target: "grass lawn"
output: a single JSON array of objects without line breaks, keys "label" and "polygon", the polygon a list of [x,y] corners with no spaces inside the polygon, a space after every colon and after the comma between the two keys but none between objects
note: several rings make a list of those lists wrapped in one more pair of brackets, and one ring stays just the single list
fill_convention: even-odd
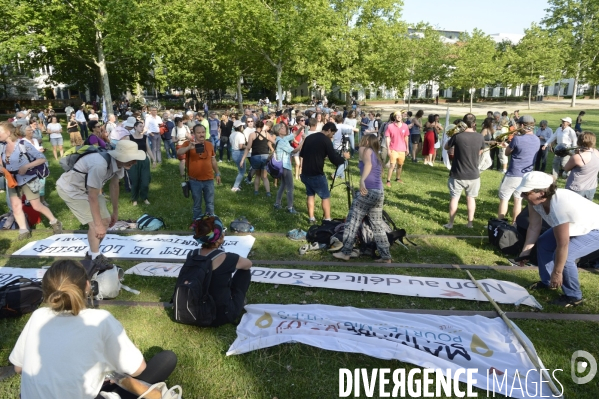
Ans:
[{"label": "grass lawn", "polygon": [[[325,351],[300,344],[287,344],[238,356],[226,357],[225,352],[236,337],[233,325],[212,329],[202,329],[171,322],[171,311],[158,308],[107,306],[108,310],[123,323],[130,337],[148,358],[161,349],[172,349],[179,357],[179,365],[168,381],[169,385],[182,384],[185,398],[327,398],[338,396],[338,368],[413,368],[408,364],[397,361],[387,361],[361,355]],[[448,170],[438,162],[434,167],[410,163],[405,164],[402,178],[406,183],[386,189],[385,207],[396,223],[411,235],[427,235],[413,240],[419,245],[407,250],[398,246],[391,247],[395,262],[426,264],[508,265],[506,257],[488,245],[486,237],[487,220],[496,216],[498,204],[497,191],[503,175],[495,171],[482,172],[474,229],[467,229],[465,198],[461,201],[454,229],[448,232],[441,226],[447,222],[449,197],[447,186]],[[226,224],[243,215],[251,221],[257,232],[280,234],[258,235],[250,257],[254,260],[330,261],[330,266],[299,268],[436,277],[468,278],[465,272],[451,269],[399,269],[379,267],[348,267],[336,261],[330,254],[315,252],[300,257],[297,251],[301,244],[287,240],[282,234],[294,228],[308,228],[303,185],[297,180],[295,184],[295,205],[300,214],[296,216],[273,210],[275,187],[271,198],[266,197],[263,186],[258,197],[253,195],[253,187],[243,185],[242,192],[234,193],[230,190],[237,171],[233,163],[218,163],[224,184],[216,188],[215,201],[216,212]],[[599,398],[599,376],[586,385],[575,385],[570,377],[570,357],[577,349],[599,355],[598,324],[589,322],[518,320],[517,324],[532,342],[547,368],[565,370],[555,375],[564,386],[567,398]],[[253,284],[248,293],[248,303],[317,303],[365,308],[477,310],[493,310],[489,303],[447,299],[419,298],[313,288]],[[169,230],[186,230],[191,221],[191,200],[182,197],[177,161],[170,160],[153,169],[149,200],[152,204],[133,207],[123,188],[119,206],[120,219],[136,219],[145,212],[165,219]],[[599,274],[580,273],[585,302],[584,306],[565,310],[547,304],[559,294],[531,292],[544,307],[543,312],[557,313],[599,314]],[[149,301],[170,301],[174,279],[126,276],[126,284],[143,292],[138,297],[123,290],[118,300]],[[16,267],[38,267],[51,264],[52,259],[39,258],[33,259],[9,257],[26,242],[14,242],[17,234],[13,231],[0,234],[0,264]],[[47,180],[47,199],[53,212],[63,222],[65,230],[82,228],[55,192],[54,185],[62,170],[54,159],[50,161],[52,174]],[[0,321],[0,366],[8,365],[8,356],[28,317]],[[526,270],[505,271],[473,270],[476,279],[492,278],[510,281],[526,286],[538,280],[537,272]],[[346,189],[341,186],[332,190],[332,217],[343,218],[347,213]],[[20,377],[14,376],[0,383],[0,398],[18,398]],[[537,121],[546,118],[554,131],[561,117],[568,116],[574,119],[578,112],[568,111],[533,114]],[[584,130],[599,131],[599,111],[587,111]],[[32,241],[51,235],[47,219],[33,233]],[[354,187],[359,180],[356,160],[350,166]],[[502,306],[503,311],[531,311],[529,307]],[[5,194],[0,194],[0,214],[5,210]],[[125,269],[134,266],[134,261],[118,262]],[[46,154],[52,159],[51,148],[45,137]],[[486,391],[478,390],[479,397],[486,397]],[[474,236],[454,239],[452,235]],[[551,154],[547,164],[550,172],[552,158]],[[329,163],[326,173],[333,172]]]}]

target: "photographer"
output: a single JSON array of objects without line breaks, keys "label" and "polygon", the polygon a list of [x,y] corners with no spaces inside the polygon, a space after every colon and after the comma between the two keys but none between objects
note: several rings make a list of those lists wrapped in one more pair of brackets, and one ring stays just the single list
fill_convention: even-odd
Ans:
[{"label": "photographer", "polygon": [[[353,142],[352,137],[355,135],[353,134],[359,130],[353,126],[343,123],[343,118],[340,114],[335,116],[335,124],[338,131],[334,134],[333,141],[333,145],[334,149],[340,152],[344,149],[346,150],[353,151]],[[344,173],[346,165],[346,161],[342,165],[337,168],[335,177],[340,179],[344,179]]]},{"label": "photographer", "polygon": [[324,161],[326,157],[336,166],[343,164],[345,159],[349,159],[350,155],[347,149],[344,149],[342,157],[334,148],[331,140],[337,131],[336,124],[329,122],[323,126],[322,132],[313,133],[304,139],[299,156],[303,158],[302,171],[300,177],[306,188],[307,200],[307,205],[310,223],[317,222],[314,216],[315,196],[316,193],[322,200],[322,207],[325,220],[330,220],[330,194],[327,180],[324,173]]},{"label": "photographer", "polygon": [[[204,125],[195,125],[193,129],[191,140],[185,142],[182,147],[177,150],[177,155],[181,156],[186,154],[186,160],[189,177],[189,184],[192,195],[193,203],[193,219],[195,220],[204,214],[214,214],[214,178],[219,185],[221,181],[213,144],[206,140],[206,131]],[[202,198],[205,202],[205,212],[202,211]]]}]

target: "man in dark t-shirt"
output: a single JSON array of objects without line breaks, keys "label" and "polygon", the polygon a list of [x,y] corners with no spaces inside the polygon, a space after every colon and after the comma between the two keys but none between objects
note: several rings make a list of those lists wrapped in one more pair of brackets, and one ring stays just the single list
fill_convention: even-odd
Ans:
[{"label": "man in dark t-shirt", "polygon": [[307,205],[310,223],[317,222],[314,216],[315,198],[315,194],[321,198],[324,217],[324,220],[330,220],[330,192],[328,186],[328,182],[324,173],[324,163],[326,156],[336,166],[343,164],[345,159],[349,159],[349,152],[345,152],[342,157],[337,151],[335,151],[331,140],[337,129],[336,124],[329,122],[323,126],[322,132],[316,132],[307,136],[301,144],[300,157],[303,158],[302,165],[302,172],[300,177],[306,188],[307,200]]},{"label": "man in dark t-shirt", "polygon": [[467,228],[472,228],[475,210],[476,206],[475,199],[478,195],[480,187],[480,173],[478,168],[480,155],[484,149],[484,140],[481,134],[475,131],[476,123],[476,119],[474,115],[469,113],[464,116],[463,121],[465,129],[463,132],[454,135],[445,145],[446,150],[454,147],[454,157],[448,182],[448,187],[450,192],[451,198],[449,206],[449,223],[443,226],[447,229],[451,229],[456,215],[460,196],[463,190],[466,190],[468,218]]}]

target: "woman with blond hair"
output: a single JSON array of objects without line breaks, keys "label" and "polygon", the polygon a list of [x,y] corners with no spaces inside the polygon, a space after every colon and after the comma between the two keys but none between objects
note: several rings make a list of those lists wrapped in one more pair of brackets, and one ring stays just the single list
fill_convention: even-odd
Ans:
[{"label": "woman with blond hair", "polygon": [[379,155],[380,143],[377,135],[371,134],[364,136],[360,144],[364,144],[359,151],[360,159],[358,165],[361,173],[360,184],[360,194],[355,196],[346,221],[343,237],[343,246],[341,251],[333,254],[337,259],[347,260],[351,257],[359,228],[365,216],[369,216],[373,229],[374,238],[381,258],[375,261],[381,263],[391,263],[388,238],[384,229],[382,215],[384,199],[384,191],[381,177],[383,169],[383,162]]},{"label": "woman with blond hair", "polygon": [[[85,269],[79,262],[72,260],[58,260],[47,270],[42,280],[43,297],[47,306],[40,308],[33,313],[21,333],[9,358],[17,373],[21,374],[21,397],[31,399],[60,398],[64,399],[101,398],[100,391],[118,393],[122,399],[135,398],[144,393],[151,384],[166,380],[176,367],[177,357],[172,351],[161,351],[146,363],[142,354],[130,339],[120,322],[106,310],[86,308],[87,298],[91,296],[92,288]],[[121,386],[126,387],[130,392],[104,381],[108,373],[125,374],[119,382]]]},{"label": "woman with blond hair", "polygon": [[62,223],[56,219],[50,209],[40,202],[40,194],[41,184],[34,168],[47,162],[43,154],[36,149],[31,143],[25,141],[21,142],[15,127],[10,122],[0,122],[0,144],[0,157],[1,163],[0,172],[4,173],[4,169],[13,176],[16,181],[16,187],[7,187],[7,192],[15,219],[19,227],[19,240],[30,238],[31,234],[27,226],[25,215],[22,208],[22,196],[24,195],[34,209],[48,218],[54,234],[62,234]]}]

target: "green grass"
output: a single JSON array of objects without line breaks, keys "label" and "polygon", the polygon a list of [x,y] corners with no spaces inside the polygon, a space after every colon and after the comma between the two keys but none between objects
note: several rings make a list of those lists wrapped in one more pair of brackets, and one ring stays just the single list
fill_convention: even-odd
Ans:
[{"label": "green grass", "polygon": [[[185,398],[303,398],[338,397],[338,368],[414,367],[401,362],[381,360],[362,355],[331,352],[298,344],[288,344],[227,358],[225,352],[236,337],[234,325],[213,329],[202,329],[172,323],[170,310],[158,308],[132,308],[109,306],[109,310],[122,322],[131,338],[148,358],[161,348],[174,350],[179,357],[179,364],[168,385],[182,384]],[[385,207],[397,224],[412,235],[432,235],[413,240],[419,245],[407,250],[398,246],[391,248],[395,262],[488,265],[508,265],[507,258],[489,246],[485,238],[450,238],[449,235],[486,236],[486,221],[496,215],[498,203],[497,192],[502,175],[493,171],[483,172],[474,229],[466,229],[465,200],[461,201],[455,228],[449,232],[441,226],[447,222],[448,192],[446,186],[448,171],[438,163],[434,168],[407,163],[402,177],[406,184],[386,190]],[[258,198],[253,196],[253,188],[245,186],[241,193],[231,193],[230,188],[237,171],[232,163],[218,163],[225,184],[215,189],[216,212],[227,224],[238,216],[247,216],[258,232],[281,233],[277,235],[258,235],[250,259],[330,261],[330,266],[298,268],[437,277],[467,278],[465,272],[452,269],[401,269],[378,267],[349,267],[334,261],[330,254],[315,252],[300,257],[297,251],[300,244],[288,240],[281,235],[295,227],[308,228],[302,183],[295,183],[295,205],[301,215],[292,216],[282,211],[273,211],[274,197],[267,198],[262,187]],[[533,343],[546,367],[565,369],[558,380],[565,386],[566,397],[596,399],[599,394],[598,377],[588,385],[578,386],[570,378],[570,356],[577,349],[599,355],[598,323],[533,320],[518,320],[517,324]],[[438,309],[488,311],[493,309],[489,303],[448,299],[421,298],[323,289],[253,284],[248,293],[248,303],[316,303],[365,308]],[[136,219],[145,212],[165,218],[169,230],[186,230],[191,218],[191,199],[184,199],[181,193],[177,162],[169,161],[152,171],[149,204],[133,207],[123,190],[120,201],[120,219]],[[586,302],[584,306],[565,310],[547,304],[559,294],[531,292],[544,307],[543,312],[599,314],[599,278],[597,274],[581,273],[580,278]],[[174,279],[127,276],[125,284],[141,291],[139,297],[124,291],[118,299],[138,301],[170,301]],[[26,243],[14,241],[17,232],[1,232],[0,237],[0,265],[35,267],[52,264],[50,258],[17,258],[9,256]],[[61,169],[53,159],[47,185],[47,199],[53,211],[68,230],[82,228],[52,189]],[[0,321],[0,365],[7,365],[10,352],[28,317]],[[476,279],[492,278],[510,281],[526,286],[539,279],[536,272],[527,270],[502,271],[473,270]],[[342,218],[348,213],[344,186],[333,189],[332,216]],[[0,398],[17,398],[20,378],[16,376],[0,383]],[[559,118],[570,115],[574,120],[575,112],[567,111],[533,115],[537,120],[548,119],[550,128],[556,128]],[[584,129],[599,132],[599,111],[586,111]],[[47,229],[33,232],[33,241],[51,235]],[[534,311],[530,308],[501,305],[504,311]],[[357,183],[357,167],[354,160],[351,167],[353,183]],[[118,262],[124,269],[133,266],[136,262]],[[48,221],[44,220],[41,228],[48,228]],[[479,397],[486,397],[486,392],[479,390]],[[4,204],[4,194],[0,194],[0,204]],[[46,141],[47,155],[52,153]],[[327,174],[333,170],[327,165]]]}]

